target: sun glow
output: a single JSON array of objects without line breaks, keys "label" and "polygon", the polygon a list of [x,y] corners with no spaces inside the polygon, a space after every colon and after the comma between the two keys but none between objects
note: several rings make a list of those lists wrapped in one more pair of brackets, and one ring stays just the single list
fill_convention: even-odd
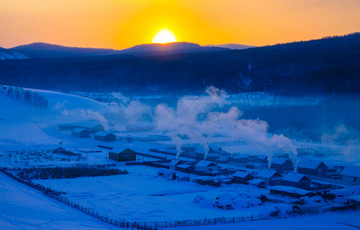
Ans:
[{"label": "sun glow", "polygon": [[177,39],[173,32],[172,33],[169,29],[163,28],[153,37],[152,42],[153,43],[159,43],[163,44],[167,43],[176,42],[177,40]]}]

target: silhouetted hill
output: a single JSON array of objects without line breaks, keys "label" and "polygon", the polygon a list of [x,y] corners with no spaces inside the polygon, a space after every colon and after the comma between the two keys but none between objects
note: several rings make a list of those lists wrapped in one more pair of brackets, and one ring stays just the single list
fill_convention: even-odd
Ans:
[{"label": "silhouetted hill", "polygon": [[66,91],[121,91],[127,93],[142,94],[165,93],[197,93],[201,92],[210,85],[224,89],[231,93],[262,91],[276,94],[289,95],[328,94],[344,94],[360,92],[360,33],[344,36],[327,38],[304,42],[300,42],[240,50],[228,50],[212,52],[184,53],[155,53],[151,55],[134,55],[130,53],[106,56],[87,57],[77,58],[12,60],[0,61],[0,84],[5,84]]},{"label": "silhouetted hill", "polygon": [[69,47],[63,46],[44,43],[31,43],[31,44],[14,47],[8,50],[19,52],[24,54],[30,58],[61,58],[65,57],[86,56],[91,56],[106,55],[111,54],[116,50],[110,49],[85,48]]},{"label": "silhouetted hill", "polygon": [[175,43],[161,44],[144,44],[135,46],[128,49],[122,50],[118,52],[121,54],[127,54],[148,55],[146,56],[155,55],[176,54],[189,53],[212,52],[222,51],[226,50],[225,48],[215,47],[211,47],[201,46],[197,44],[193,43],[183,42],[173,42]]},{"label": "silhouetted hill", "polygon": [[24,54],[29,58],[55,58],[76,57],[95,56],[99,56],[119,54],[129,54],[139,56],[145,56],[170,54],[187,53],[207,52],[222,51],[224,50],[224,48],[216,47],[203,47],[199,45],[194,43],[180,42],[165,44],[148,44],[138,45],[127,49],[121,50],[107,49],[87,48],[69,47],[51,44],[43,43],[33,43],[26,45],[18,46],[7,50],[10,52],[16,52]]}]

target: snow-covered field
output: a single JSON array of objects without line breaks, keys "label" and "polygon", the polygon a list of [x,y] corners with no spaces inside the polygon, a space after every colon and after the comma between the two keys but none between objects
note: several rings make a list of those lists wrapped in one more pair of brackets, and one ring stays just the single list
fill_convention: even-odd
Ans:
[{"label": "snow-covered field", "polygon": [[244,200],[251,198],[255,198],[263,194],[268,195],[268,190],[255,188],[257,187],[242,185],[233,185],[218,187],[205,186],[190,182],[170,181],[163,177],[156,176],[159,169],[145,166],[129,166],[120,168],[130,171],[128,175],[122,175],[103,177],[86,177],[70,179],[34,180],[34,182],[56,190],[66,192],[65,196],[71,200],[82,205],[93,209],[106,216],[114,218],[122,218],[133,221],[143,221],[186,220],[210,218],[225,217],[259,216],[260,215],[267,216],[273,209],[273,205],[264,205],[260,207],[239,208],[232,210],[228,210],[212,207],[212,203],[195,204],[193,201],[197,195],[201,195],[214,202],[217,195],[227,194],[236,197],[244,197]]},{"label": "snow-covered field", "polygon": [[47,197],[40,192],[22,184],[17,182],[1,173],[0,174],[0,229],[9,230],[16,229],[20,230],[29,229],[97,229],[118,229],[104,223],[62,203]]}]

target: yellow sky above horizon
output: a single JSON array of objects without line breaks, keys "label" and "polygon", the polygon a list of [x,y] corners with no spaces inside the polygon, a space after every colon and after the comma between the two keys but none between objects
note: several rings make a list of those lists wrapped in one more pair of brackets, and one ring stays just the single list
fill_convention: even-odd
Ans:
[{"label": "yellow sky above horizon", "polygon": [[235,43],[258,46],[295,41],[314,39],[329,36],[346,34],[360,31],[360,0],[354,0],[250,0],[116,0],[0,0],[0,46],[7,48],[33,42],[44,42],[68,46],[108,48],[121,49],[144,43],[151,43],[153,37],[161,28],[167,28],[175,34],[178,40],[198,43],[202,45],[213,44]]}]

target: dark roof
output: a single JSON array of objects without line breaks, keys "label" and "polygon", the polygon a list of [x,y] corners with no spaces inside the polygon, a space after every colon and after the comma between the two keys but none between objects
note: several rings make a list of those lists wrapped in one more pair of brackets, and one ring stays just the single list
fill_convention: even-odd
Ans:
[{"label": "dark roof", "polygon": [[261,178],[269,179],[275,176],[281,177],[281,174],[274,170],[262,170],[260,171],[259,171],[256,177]]},{"label": "dark roof", "polygon": [[306,180],[310,181],[310,179],[304,175],[300,174],[291,173],[284,175],[282,178],[283,181],[285,181],[297,183],[301,181],[302,180]]},{"label": "dark roof", "polygon": [[327,167],[325,163],[322,161],[318,161],[307,160],[299,162],[298,167],[299,168],[313,169],[313,170],[317,169],[320,165],[325,165],[323,166]]},{"label": "dark roof", "polygon": [[207,167],[212,165],[217,166],[217,164],[213,162],[204,160],[202,160],[198,162],[195,166],[200,167]]},{"label": "dark roof", "polygon": [[236,173],[232,174],[232,176],[240,178],[245,178],[250,175],[250,176],[254,177],[249,173],[247,172],[237,171]]}]

